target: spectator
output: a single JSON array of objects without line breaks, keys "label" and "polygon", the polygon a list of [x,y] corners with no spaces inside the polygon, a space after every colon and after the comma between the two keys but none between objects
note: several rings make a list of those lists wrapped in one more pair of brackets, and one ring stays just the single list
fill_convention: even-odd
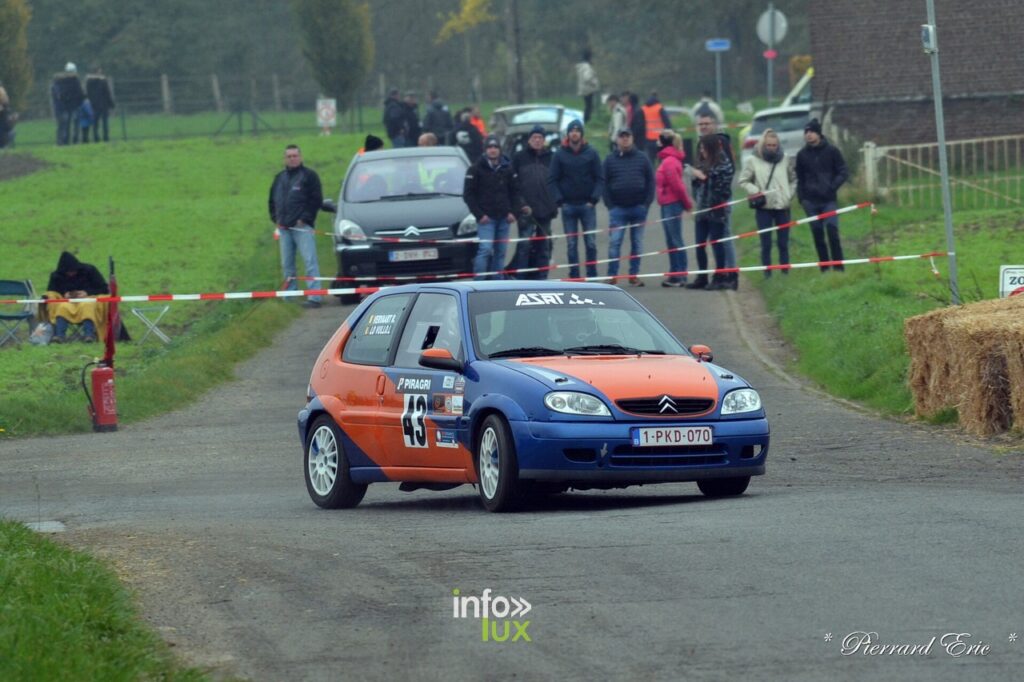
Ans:
[{"label": "spectator", "polygon": [[474,272],[478,279],[504,279],[502,274],[481,274],[497,272],[503,267],[511,223],[515,221],[514,212],[523,208],[510,160],[502,154],[498,138],[490,134],[485,141],[485,153],[476,164],[469,167],[466,174],[463,192],[463,199],[478,222],[478,250],[474,260]]},{"label": "spectator", "polygon": [[57,122],[57,145],[62,146],[69,144],[71,136],[71,129],[76,126],[74,119],[77,111],[86,97],[77,75],[77,69],[75,63],[67,62],[64,72],[56,74],[51,84],[51,96],[55,115]]},{"label": "spectator", "polygon": [[[51,274],[47,288],[46,298],[79,298],[109,294],[107,283],[96,267],[90,264],[80,262],[74,255],[66,251],[61,254],[56,270]],[[70,325],[82,325],[82,342],[95,342],[99,334],[106,335],[102,324],[105,320],[107,305],[96,302],[82,303],[56,303],[47,305],[46,310],[50,321],[55,327],[52,343],[63,343],[66,339],[66,332]]]},{"label": "spectator", "polygon": [[438,146],[438,138],[433,132],[423,132],[418,139],[417,146],[422,147],[427,147]]},{"label": "spectator", "polygon": [[629,283],[634,286],[644,286],[644,281],[638,278],[645,225],[649,206],[655,198],[655,182],[653,168],[647,156],[636,149],[632,131],[624,127],[617,135],[618,150],[604,158],[604,201],[610,212],[609,260],[608,275],[612,284],[617,283],[620,252],[626,229],[630,230],[631,252],[629,267]]},{"label": "spectator", "polygon": [[100,142],[100,129],[102,125],[102,137],[104,142],[109,142],[109,112],[116,106],[108,78],[103,74],[102,69],[97,68],[96,73],[87,75],[85,89],[87,98],[91,104],[95,118],[93,129],[93,142]]},{"label": "spectator", "polygon": [[591,63],[592,54],[590,49],[585,49],[582,54],[581,59],[575,66],[578,95],[584,99],[584,123],[589,122],[593,111],[593,103],[594,95],[599,89],[600,85],[599,80]]},{"label": "spectator", "polygon": [[[751,200],[750,205],[755,208],[755,217],[758,230],[790,223],[790,205],[797,187],[797,178],[793,163],[782,152],[778,135],[770,128],[765,130],[743,168],[738,180],[739,186],[749,195],[765,194],[761,198]],[[790,229],[776,230],[780,264],[790,263],[788,246]],[[771,266],[772,232],[760,233],[762,266]],[[767,270],[763,273],[766,278],[771,276],[771,271]],[[782,274],[788,274],[789,269],[783,269]]]},{"label": "spectator", "polygon": [[[284,156],[285,168],[276,175],[270,189],[269,198],[269,212],[279,231],[279,241],[282,267],[287,289],[294,290],[298,288],[296,277],[295,256],[297,249],[303,260],[307,277],[316,278],[320,276],[314,233],[316,216],[323,202],[321,181],[316,172],[304,166],[301,151],[297,145],[287,145]],[[320,308],[320,296],[309,296],[303,305],[308,308]]]},{"label": "spectator", "polygon": [[656,186],[658,202],[661,208],[662,223],[669,252],[669,275],[662,283],[662,287],[682,287],[687,281],[687,277],[682,274],[689,266],[684,244],[682,225],[682,213],[693,209],[692,203],[683,181],[683,162],[685,158],[681,138],[671,130],[666,130],[661,133],[658,142],[660,149],[658,156],[660,161],[656,173]]},{"label": "spectator", "polygon": [[616,147],[616,138],[618,130],[627,126],[627,110],[621,103],[618,95],[612,94],[607,97],[607,103],[609,110],[610,118],[608,134],[609,142],[609,151],[615,152]]},{"label": "spectator", "polygon": [[[731,187],[734,171],[733,163],[727,157],[720,137],[714,133],[700,137],[697,167],[693,169],[693,188],[697,209],[704,212],[696,218],[695,237],[699,270],[707,270],[708,262],[705,245],[708,240],[720,240],[724,238],[727,215],[726,207],[708,210],[731,199]],[[725,274],[715,274],[710,283],[706,274],[701,274],[685,287],[689,289],[702,289],[715,290],[730,288],[730,281]],[[717,269],[727,268],[724,244],[720,242],[712,244]]]},{"label": "spectator", "polygon": [[717,125],[722,125],[725,123],[723,111],[719,105],[712,97],[710,91],[705,90],[701,97],[691,110],[691,119],[697,122],[700,116],[710,116],[714,118]]},{"label": "spectator", "polygon": [[566,234],[567,254],[570,266],[569,277],[574,279],[580,277],[578,254],[579,229],[583,231],[587,278],[597,278],[596,216],[595,207],[604,192],[604,172],[599,155],[585,140],[583,123],[577,119],[569,123],[566,138],[553,156],[549,176],[549,192],[557,206],[561,208],[563,227]]},{"label": "spectator", "polygon": [[[646,139],[646,121],[643,109],[639,104],[639,97],[632,92],[629,96],[630,100],[630,116],[628,126],[631,130],[633,139],[633,145],[643,144]],[[613,152],[618,150],[619,139],[617,134],[616,144],[617,148]]]},{"label": "spectator", "polygon": [[486,126],[481,114],[479,105],[473,105],[470,109],[470,120],[472,124],[479,132],[482,140],[487,134]]},{"label": "spectator", "polygon": [[[656,92],[652,92],[646,103],[642,108],[645,125],[645,145],[644,150],[653,163],[660,149],[659,141],[662,131],[672,128],[670,118],[659,100]],[[639,137],[635,143],[641,144]]]},{"label": "spectator", "polygon": [[[841,152],[824,137],[819,119],[813,119],[805,125],[805,145],[798,153],[796,159],[797,192],[801,204],[808,216],[836,210],[838,189],[848,180],[848,170]],[[844,260],[840,239],[838,215],[811,222],[811,229],[820,262]],[[838,264],[832,266],[834,270],[843,271],[845,266]],[[821,272],[828,271],[828,266],[821,266]],[[828,245],[825,238],[826,229]]]},{"label": "spectator", "polygon": [[405,147],[406,107],[399,98],[398,89],[392,89],[384,103],[383,120],[387,136],[395,148]]},{"label": "spectator", "polygon": [[473,121],[471,110],[467,107],[459,112],[457,124],[455,131],[455,144],[462,148],[471,164],[476,163],[483,154],[483,144],[484,136],[480,133],[479,129]]},{"label": "spectator", "polygon": [[[699,135],[717,135],[721,143],[725,158],[732,167],[735,175],[735,160],[730,135],[720,132],[718,120],[711,114],[705,113],[697,116],[697,126]],[[737,262],[735,245],[733,240],[724,242],[726,268],[735,268]],[[723,238],[731,237],[731,223],[732,207],[725,207],[725,221]],[[725,276],[726,283],[734,290],[738,288],[738,273],[731,273]]]},{"label": "spectator", "polygon": [[0,148],[13,146],[14,140],[14,127],[17,121],[17,115],[11,110],[9,97],[1,82],[0,84]]},{"label": "spectator", "polygon": [[448,107],[440,98],[436,92],[431,92],[429,106],[422,125],[423,131],[433,133],[439,144],[448,145],[452,143],[450,139],[454,126],[451,114]]},{"label": "spectator", "polygon": [[420,135],[423,132],[419,122],[417,94],[412,91],[407,92],[403,103],[405,118],[404,128],[405,146],[416,146]]},{"label": "spectator", "polygon": [[88,143],[89,134],[89,130],[94,124],[95,120],[94,111],[90,101],[87,97],[83,101],[77,112],[75,121],[76,127],[73,137],[74,144],[78,142],[80,129],[82,143]]},{"label": "spectator", "polygon": [[[543,237],[537,240],[519,242],[516,247],[512,268],[516,270],[527,268],[544,268],[549,265],[551,249],[551,222],[558,212],[557,205],[551,195],[548,182],[553,154],[546,142],[546,131],[539,124],[531,130],[526,147],[516,154],[512,161],[513,171],[524,202],[523,215],[518,222],[520,238]],[[548,279],[547,269],[513,276],[521,279]]]},{"label": "spectator", "polygon": [[363,147],[357,151],[357,155],[361,155],[365,153],[377,150],[383,148],[384,144],[382,139],[369,133],[365,138]]}]

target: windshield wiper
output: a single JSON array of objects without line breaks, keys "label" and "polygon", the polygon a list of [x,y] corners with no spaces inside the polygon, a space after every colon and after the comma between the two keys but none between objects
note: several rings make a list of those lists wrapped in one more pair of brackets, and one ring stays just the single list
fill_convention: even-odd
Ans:
[{"label": "windshield wiper", "polygon": [[640,355],[645,354],[664,355],[666,351],[658,350],[644,350],[625,346],[618,344],[597,344],[581,346],[571,347],[564,349],[564,353],[573,354],[614,355]]},{"label": "windshield wiper", "polygon": [[440,196],[443,194],[437,192],[408,192],[408,193],[384,195],[379,198],[382,200],[406,199],[415,198],[420,198]]},{"label": "windshield wiper", "polygon": [[535,346],[533,347],[523,347],[504,350],[489,354],[490,359],[506,357],[545,356],[562,355],[564,351],[543,347]]}]

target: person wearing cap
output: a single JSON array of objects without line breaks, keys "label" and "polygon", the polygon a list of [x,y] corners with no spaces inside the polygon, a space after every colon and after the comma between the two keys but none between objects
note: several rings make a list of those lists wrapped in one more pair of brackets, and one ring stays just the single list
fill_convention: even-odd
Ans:
[{"label": "person wearing cap", "polygon": [[64,71],[55,75],[51,84],[51,95],[55,117],[57,121],[56,143],[60,146],[68,145],[70,139],[72,126],[75,122],[77,112],[85,99],[85,93],[77,74],[77,66],[69,61],[64,67]]},{"label": "person wearing cap", "polygon": [[656,188],[653,167],[647,156],[636,147],[632,130],[628,128],[621,128],[617,136],[618,150],[604,159],[604,175],[605,179],[604,200],[610,214],[609,257],[608,275],[613,285],[617,282],[620,252],[626,229],[630,231],[631,253],[628,271],[630,284],[634,286],[644,286],[643,280],[637,277],[640,267],[640,255],[643,249],[644,226],[650,204],[654,201]]},{"label": "person wearing cap", "polygon": [[485,141],[485,152],[478,162],[467,168],[463,190],[463,198],[477,222],[478,248],[474,261],[474,272],[477,279],[504,279],[502,274],[481,274],[499,272],[503,267],[511,224],[516,220],[515,213],[522,211],[523,206],[510,160],[502,154],[499,139],[490,134]]},{"label": "person wearing cap", "polygon": [[[550,192],[548,181],[553,154],[547,143],[547,135],[543,126],[537,125],[531,129],[526,146],[513,157],[512,168],[525,206],[518,222],[520,238],[543,237],[539,239],[517,243],[511,269],[520,270],[527,268],[544,268],[549,264],[551,249],[551,223],[559,210]],[[524,273],[516,273],[511,276],[521,279],[548,279],[547,269]]]},{"label": "person wearing cap", "polygon": [[598,152],[585,141],[583,123],[576,118],[567,127],[567,136],[552,158],[548,180],[549,192],[557,207],[561,208],[563,228],[566,234],[567,258],[570,265],[569,278],[580,278],[578,245],[580,229],[583,233],[586,266],[586,277],[597,278],[596,213],[594,208],[604,193],[604,172]]},{"label": "person wearing cap", "polygon": [[[838,189],[847,181],[849,174],[845,161],[839,149],[830,144],[824,135],[818,119],[813,119],[805,125],[804,137],[806,144],[798,153],[796,159],[797,196],[807,215],[811,216],[836,210]],[[810,225],[819,262],[844,260],[839,233],[838,215],[822,220],[813,221]],[[843,264],[832,265],[833,270],[843,271]],[[829,266],[821,266],[821,271],[826,272]]]},{"label": "person wearing cap", "polygon": [[405,147],[406,110],[400,98],[398,89],[391,89],[384,103],[384,107],[382,121],[385,127],[386,134],[394,148]]}]

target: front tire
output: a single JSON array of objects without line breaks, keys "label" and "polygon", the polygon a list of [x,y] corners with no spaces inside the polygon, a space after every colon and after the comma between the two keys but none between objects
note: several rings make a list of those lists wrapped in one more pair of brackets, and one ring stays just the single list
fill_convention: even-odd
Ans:
[{"label": "front tire", "polygon": [[304,468],[307,491],[316,505],[327,509],[350,508],[358,505],[366,493],[367,485],[352,483],[349,472],[349,465],[342,446],[341,430],[329,415],[321,414],[313,423],[306,441],[304,457]]},{"label": "front tire", "polygon": [[713,498],[721,497],[738,496],[743,494],[747,488],[751,479],[750,475],[743,477],[719,478],[700,480],[696,481],[700,490],[705,496]]},{"label": "front tire", "polygon": [[487,511],[499,513],[516,510],[521,503],[517,461],[514,444],[509,427],[502,417],[492,414],[483,421],[477,441],[476,454],[476,464],[479,483],[478,489],[482,504]]}]

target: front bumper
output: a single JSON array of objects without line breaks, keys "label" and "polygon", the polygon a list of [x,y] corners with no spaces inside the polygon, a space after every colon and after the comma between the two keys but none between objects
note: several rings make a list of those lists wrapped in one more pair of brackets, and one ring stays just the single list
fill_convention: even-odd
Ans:
[{"label": "front bumper", "polygon": [[[338,277],[379,277],[383,279],[399,276],[442,275],[471,274],[473,269],[472,264],[478,245],[474,242],[460,242],[456,243],[424,243],[420,244],[404,243],[379,243],[371,245],[336,245],[338,264]],[[390,260],[389,253],[394,252],[437,248],[437,259],[397,261]]]},{"label": "front bumper", "polygon": [[713,444],[701,446],[633,447],[630,428],[648,426],[668,426],[663,423],[530,422],[522,421],[510,423],[515,441],[520,477],[524,479],[561,481],[588,481],[607,480],[621,483],[655,481],[692,481],[710,478],[760,475],[764,473],[770,438],[768,422],[763,418],[674,424],[681,426],[710,426],[713,430]]}]

